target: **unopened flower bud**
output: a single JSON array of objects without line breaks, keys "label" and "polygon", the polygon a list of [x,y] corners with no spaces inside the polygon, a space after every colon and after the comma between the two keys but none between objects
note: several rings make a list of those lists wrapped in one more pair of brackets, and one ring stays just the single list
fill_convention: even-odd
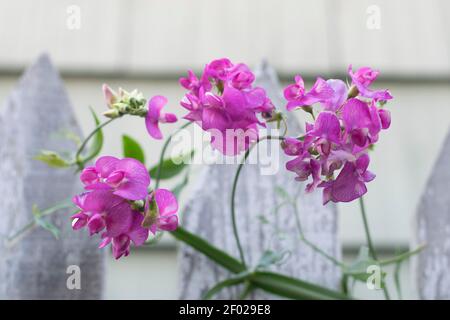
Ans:
[{"label": "unopened flower bud", "polygon": [[104,112],[103,113],[104,116],[110,118],[116,118],[120,116],[120,113],[118,109],[114,108],[115,109],[110,109]]}]

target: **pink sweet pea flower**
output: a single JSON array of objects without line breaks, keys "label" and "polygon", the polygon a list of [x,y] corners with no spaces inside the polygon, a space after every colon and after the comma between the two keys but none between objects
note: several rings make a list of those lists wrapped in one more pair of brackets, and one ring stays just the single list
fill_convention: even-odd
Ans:
[{"label": "pink sweet pea flower", "polygon": [[265,126],[261,118],[273,112],[274,106],[268,97],[264,89],[252,86],[255,79],[254,75],[245,64],[234,64],[227,58],[212,61],[207,64],[200,80],[190,72],[187,77],[180,80],[181,85],[190,90],[179,103],[189,112],[184,118],[197,124],[204,130],[211,134],[211,146],[223,154],[232,156],[248,149],[251,144],[258,138],[258,125]]},{"label": "pink sweet pea flower", "polygon": [[212,78],[216,80],[220,80],[224,81],[227,80],[228,74],[230,69],[233,65],[230,60],[226,58],[225,58],[214,60],[208,64],[205,68],[204,75],[208,78]]},{"label": "pink sweet pea flower", "polygon": [[149,227],[150,231],[154,234],[158,231],[173,231],[177,228],[178,224],[178,218],[177,214],[178,208],[178,203],[174,195],[169,190],[163,189],[157,189],[151,194],[147,198],[145,205],[145,212],[146,218],[144,221],[144,225]]},{"label": "pink sweet pea flower", "polygon": [[254,75],[250,70],[247,65],[240,63],[231,68],[228,81],[230,82],[231,86],[232,86],[237,89],[243,89],[250,88],[255,79]]},{"label": "pink sweet pea flower", "polygon": [[391,115],[389,110],[383,109],[378,109],[378,114],[380,118],[381,124],[382,129],[387,129],[390,127],[391,121]]},{"label": "pink sweet pea flower", "polygon": [[308,180],[309,176],[312,176],[313,181],[306,186],[306,192],[312,192],[315,188],[321,182],[320,177],[320,163],[316,160],[312,158],[307,158],[302,155],[286,163],[286,169],[297,174],[296,181],[304,181]]},{"label": "pink sweet pea flower", "polygon": [[197,97],[199,94],[199,90],[202,88],[209,90],[211,89],[211,85],[206,76],[202,76],[199,80],[192,70],[188,70],[188,76],[186,77],[181,77],[179,80],[180,85],[184,87],[186,89],[193,92]]},{"label": "pink sweet pea flower", "polygon": [[122,213],[130,206],[124,199],[111,193],[109,190],[94,190],[94,191],[75,196],[72,200],[80,210],[80,211],[71,217],[73,230],[77,230],[85,226],[88,228],[90,235],[98,233],[106,228],[113,233],[119,232],[125,228],[126,229],[130,221],[126,214]]},{"label": "pink sweet pea flower", "polygon": [[332,87],[322,78],[318,77],[315,83],[309,92],[305,93],[304,83],[302,77],[298,75],[295,78],[295,84],[287,86],[284,91],[284,95],[288,102],[286,106],[288,111],[290,111],[297,107],[309,106],[316,103],[321,102],[327,101],[333,97],[334,91]]},{"label": "pink sweet pea flower", "polygon": [[315,122],[314,127],[309,133],[311,135],[323,139],[328,142],[332,142],[338,144],[340,143],[340,136],[341,132],[339,119],[334,113],[326,111],[320,113]]},{"label": "pink sweet pea flower", "polygon": [[106,84],[103,84],[102,89],[106,103],[107,103],[108,108],[112,108],[112,106],[116,101],[117,103],[117,93]]},{"label": "pink sweet pea flower", "polygon": [[347,87],[344,81],[337,79],[330,79],[326,81],[329,86],[333,91],[333,93],[329,98],[325,99],[322,103],[324,110],[326,110],[334,112],[338,111],[347,98]]},{"label": "pink sweet pea flower", "polygon": [[102,248],[112,242],[112,249],[114,258],[117,259],[121,258],[123,256],[128,256],[130,251],[130,246],[132,242],[136,246],[143,245],[148,238],[149,230],[141,226],[144,218],[140,212],[133,210],[129,207],[127,211],[122,211],[122,213],[128,216],[130,220],[126,228],[122,228],[113,232],[111,230],[107,230],[102,236],[103,239],[98,248]]},{"label": "pink sweet pea flower", "polygon": [[281,145],[285,154],[290,156],[294,156],[302,154],[304,149],[303,148],[303,142],[299,140],[296,138],[291,137],[287,137],[282,141]]},{"label": "pink sweet pea flower", "polygon": [[360,95],[363,97],[369,98],[377,100],[389,100],[393,98],[388,90],[372,90],[368,87],[375,81],[379,74],[379,71],[374,70],[369,67],[363,67],[359,69],[353,74],[352,65],[349,65],[348,72],[352,80],[352,84],[355,85],[358,90]]},{"label": "pink sweet pea flower", "polygon": [[145,118],[145,122],[147,130],[150,135],[151,136],[156,139],[162,139],[162,134],[159,128],[159,123],[173,123],[177,121],[177,117],[171,113],[164,113],[160,110],[168,103],[167,98],[163,96],[154,96],[149,100],[148,105],[148,110],[147,114]]},{"label": "pink sweet pea flower", "polygon": [[373,91],[368,89],[376,79],[379,73],[366,66],[353,73],[350,65],[349,71],[353,86],[349,92],[345,83],[340,80],[331,79],[326,81],[320,78],[309,92],[305,92],[303,80],[300,76],[295,76],[295,83],[286,87],[284,91],[288,110],[298,106],[308,106],[319,101],[322,108],[316,118],[312,107],[305,110],[313,114],[314,123],[306,123],[306,132],[300,139],[286,138],[282,143],[285,154],[297,157],[286,163],[287,169],[296,173],[296,180],[305,181],[312,177],[312,181],[306,187],[306,191],[310,192],[317,187],[323,188],[323,194],[324,204],[330,201],[337,202],[348,202],[360,197],[367,192],[366,183],[374,179],[375,175],[368,171],[369,159],[367,153],[370,147],[378,141],[380,131],[389,128],[391,121],[390,111],[382,108],[384,104],[378,101],[393,98],[387,90]]},{"label": "pink sweet pea flower", "polygon": [[335,180],[321,183],[319,186],[324,188],[323,192],[324,196],[323,197],[324,204],[330,201],[337,202],[350,202],[364,195],[367,191],[366,183],[371,181],[375,178],[374,174],[367,170],[370,160],[368,154],[363,154],[354,162],[347,162]]},{"label": "pink sweet pea flower", "polygon": [[[378,134],[383,127],[382,120],[380,114],[380,109],[377,108],[373,100],[369,108],[367,103],[356,98],[349,99],[344,105],[342,112],[342,117],[346,132],[350,137],[352,142],[359,147],[364,147],[367,143],[374,144],[378,139]],[[386,113],[382,113],[385,128],[388,124],[389,118]]]},{"label": "pink sweet pea flower", "polygon": [[100,157],[96,162],[94,166],[85,168],[82,172],[80,176],[81,181],[85,184],[85,188],[89,190],[98,190],[102,189],[107,190],[112,189],[113,194],[129,200],[140,200],[145,198],[147,194],[147,189],[150,183],[150,177],[148,172],[144,165],[137,160],[130,158],[119,159],[111,156]]}]

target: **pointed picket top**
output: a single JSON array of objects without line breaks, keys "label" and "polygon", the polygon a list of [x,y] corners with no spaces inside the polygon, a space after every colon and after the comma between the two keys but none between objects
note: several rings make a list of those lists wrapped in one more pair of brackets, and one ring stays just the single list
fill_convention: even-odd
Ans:
[{"label": "pointed picket top", "polygon": [[414,259],[415,277],[417,277],[419,293],[420,297],[424,299],[450,299],[450,196],[449,192],[450,188],[450,130],[449,130],[441,151],[433,168],[433,171],[427,183],[418,208],[416,219],[416,235],[415,246],[425,244],[427,248]]},{"label": "pointed picket top", "polygon": [[[271,266],[271,269],[334,289],[338,288],[340,277],[340,270],[333,263],[314,252],[300,241],[293,206],[285,205],[279,207],[289,196],[296,200],[300,220],[305,237],[330,255],[340,259],[341,250],[337,236],[337,217],[335,205],[323,206],[320,192],[304,195],[305,185],[294,180],[294,175],[284,169],[286,158],[281,152],[273,158],[273,168],[277,167],[276,174],[263,175],[258,165],[245,165],[237,187],[236,205],[237,225],[248,265],[255,267],[266,250],[284,255],[280,264]],[[238,251],[233,235],[230,214],[230,200],[231,188],[237,165],[216,165],[205,166],[197,179],[187,206],[184,211],[182,225],[188,229],[238,258]],[[180,299],[198,299],[212,286],[230,276],[227,271],[216,265],[201,254],[186,246],[182,246],[180,252]],[[257,84],[265,89],[277,108],[284,110],[284,104],[281,94],[281,88],[275,73],[266,62],[255,73],[257,77]],[[218,294],[216,298],[237,298],[242,290],[242,286],[225,289]],[[292,116],[289,125],[293,134],[302,132],[298,123]],[[254,299],[274,297],[262,291],[256,291],[249,297]],[[281,151],[278,145],[275,150]]]},{"label": "pointed picket top", "polygon": [[[24,74],[0,110],[0,175],[2,179],[0,186],[1,203],[0,210],[0,283],[0,299],[64,299],[101,298],[103,266],[103,256],[96,247],[96,243],[81,233],[72,231],[69,217],[71,213],[63,210],[48,218],[62,233],[57,241],[49,231],[39,228],[34,228],[22,237],[13,241],[9,238],[33,219],[32,206],[44,209],[66,200],[78,191],[78,181],[72,169],[53,169],[42,163],[33,159],[41,149],[53,150],[61,153],[72,152],[76,149],[76,145],[68,139],[68,135],[80,135],[80,131],[62,81],[47,55],[42,55]],[[76,280],[78,271],[82,272],[81,283]],[[79,283],[82,289],[77,289]]]}]

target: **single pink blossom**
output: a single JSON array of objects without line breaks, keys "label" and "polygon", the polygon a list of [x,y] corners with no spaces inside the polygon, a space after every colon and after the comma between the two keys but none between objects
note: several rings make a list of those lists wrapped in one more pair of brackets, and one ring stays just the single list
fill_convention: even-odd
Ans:
[{"label": "single pink blossom", "polygon": [[111,108],[114,103],[117,102],[117,96],[116,92],[112,89],[106,84],[103,84],[102,89],[104,96],[106,102],[108,107]]},{"label": "single pink blossom", "polygon": [[[178,208],[178,203],[173,193],[168,190],[164,189],[158,189],[151,193],[147,198],[145,205],[145,209],[146,215],[150,217],[149,226],[150,231],[154,234],[158,231],[172,231],[176,229],[178,225],[178,218],[177,214]],[[156,208],[153,208],[151,204],[154,200],[156,204]],[[149,211],[154,210],[154,213]]]},{"label": "single pink blossom", "polygon": [[98,190],[102,189],[107,190],[111,189],[114,194],[129,200],[140,200],[145,198],[147,194],[147,189],[150,183],[150,177],[148,172],[144,165],[137,160],[130,158],[119,159],[111,156],[103,156],[96,161],[95,166],[88,167],[83,170],[80,176],[81,181],[85,184],[85,188],[89,190]]},{"label": "single pink blossom", "polygon": [[130,222],[129,216],[125,213],[131,206],[122,198],[110,192],[110,190],[94,190],[94,191],[82,194],[74,197],[73,201],[80,210],[80,211],[71,217],[73,221],[72,224],[73,229],[77,230],[85,226],[88,228],[90,235],[98,233],[104,229],[107,228],[111,234],[121,233],[125,229],[127,229]]},{"label": "single pink blossom", "polygon": [[368,154],[363,154],[354,162],[347,162],[335,180],[324,182],[318,185],[323,188],[323,199],[325,205],[328,201],[336,202],[350,202],[364,195],[367,191],[365,183],[372,181],[375,177],[373,173],[367,170],[370,160]]},{"label": "single pink blossom", "polygon": [[352,84],[355,85],[359,92],[359,94],[363,97],[369,98],[377,100],[389,100],[393,98],[389,91],[390,90],[373,90],[369,88],[372,83],[376,80],[379,74],[379,71],[374,70],[369,67],[363,67],[359,69],[353,74],[352,65],[349,65],[348,72],[352,80]]},{"label": "single pink blossom", "polygon": [[173,123],[177,121],[176,115],[169,113],[164,113],[160,110],[168,103],[167,98],[163,96],[154,96],[149,100],[148,105],[148,110],[147,114],[145,118],[145,122],[147,130],[150,135],[151,136],[156,139],[162,139],[162,134],[159,128],[159,123]]},{"label": "single pink blossom", "polygon": [[123,256],[128,256],[130,252],[130,246],[132,242],[136,246],[140,246],[144,244],[148,237],[149,230],[141,226],[144,218],[140,212],[133,210],[129,207],[130,208],[126,211],[121,212],[129,217],[130,221],[125,229],[122,228],[119,233],[118,231],[112,232],[109,230],[102,234],[102,241],[99,246],[100,249],[106,246],[110,243],[112,243],[112,249],[114,258],[117,259],[121,258]]},{"label": "single pink blossom", "polygon": [[305,93],[304,83],[302,77],[298,75],[295,78],[295,84],[287,86],[284,91],[284,95],[288,102],[286,108],[290,111],[297,107],[309,106],[319,102],[325,102],[332,98],[334,94],[333,88],[323,79],[319,77],[317,79],[310,91]]}]

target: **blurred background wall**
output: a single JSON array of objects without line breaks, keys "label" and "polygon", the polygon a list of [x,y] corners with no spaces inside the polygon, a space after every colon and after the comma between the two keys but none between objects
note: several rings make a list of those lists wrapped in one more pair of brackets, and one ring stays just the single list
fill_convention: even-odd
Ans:
[{"label": "blurred background wall", "polygon": [[[100,112],[105,108],[100,85],[105,82],[128,89],[138,88],[147,96],[162,94],[170,98],[169,110],[182,117],[183,113],[178,103],[184,93],[176,80],[191,68],[198,72],[213,58],[228,57],[236,62],[244,62],[255,67],[265,58],[277,71],[285,84],[297,73],[302,74],[310,86],[316,76],[345,78],[348,65],[356,67],[367,65],[382,71],[377,86],[390,89],[395,98],[388,106],[392,113],[393,122],[390,130],[383,134],[372,157],[371,167],[378,177],[368,185],[369,191],[366,199],[374,240],[385,254],[392,254],[395,250],[408,248],[412,233],[413,216],[421,193],[450,123],[450,2],[445,0],[384,0],[311,0],[230,0],[226,1],[204,0],[99,0],[95,1],[65,0],[0,0],[0,102],[4,100],[23,70],[42,52],[48,52],[61,72],[81,126],[86,134],[92,127],[88,105]],[[176,244],[167,236],[160,246],[141,250],[117,263],[109,256],[106,298],[175,298],[177,282]],[[161,144],[147,137],[142,119],[126,118],[105,130],[106,138],[104,153],[121,156],[120,136],[125,133],[142,140],[150,162],[156,163]],[[365,240],[357,204],[340,205],[340,233],[346,259],[351,259]],[[401,272],[409,297],[415,297],[407,266]],[[370,297],[379,296],[360,287],[360,294]],[[176,126],[164,126],[163,131],[167,135]]]}]

